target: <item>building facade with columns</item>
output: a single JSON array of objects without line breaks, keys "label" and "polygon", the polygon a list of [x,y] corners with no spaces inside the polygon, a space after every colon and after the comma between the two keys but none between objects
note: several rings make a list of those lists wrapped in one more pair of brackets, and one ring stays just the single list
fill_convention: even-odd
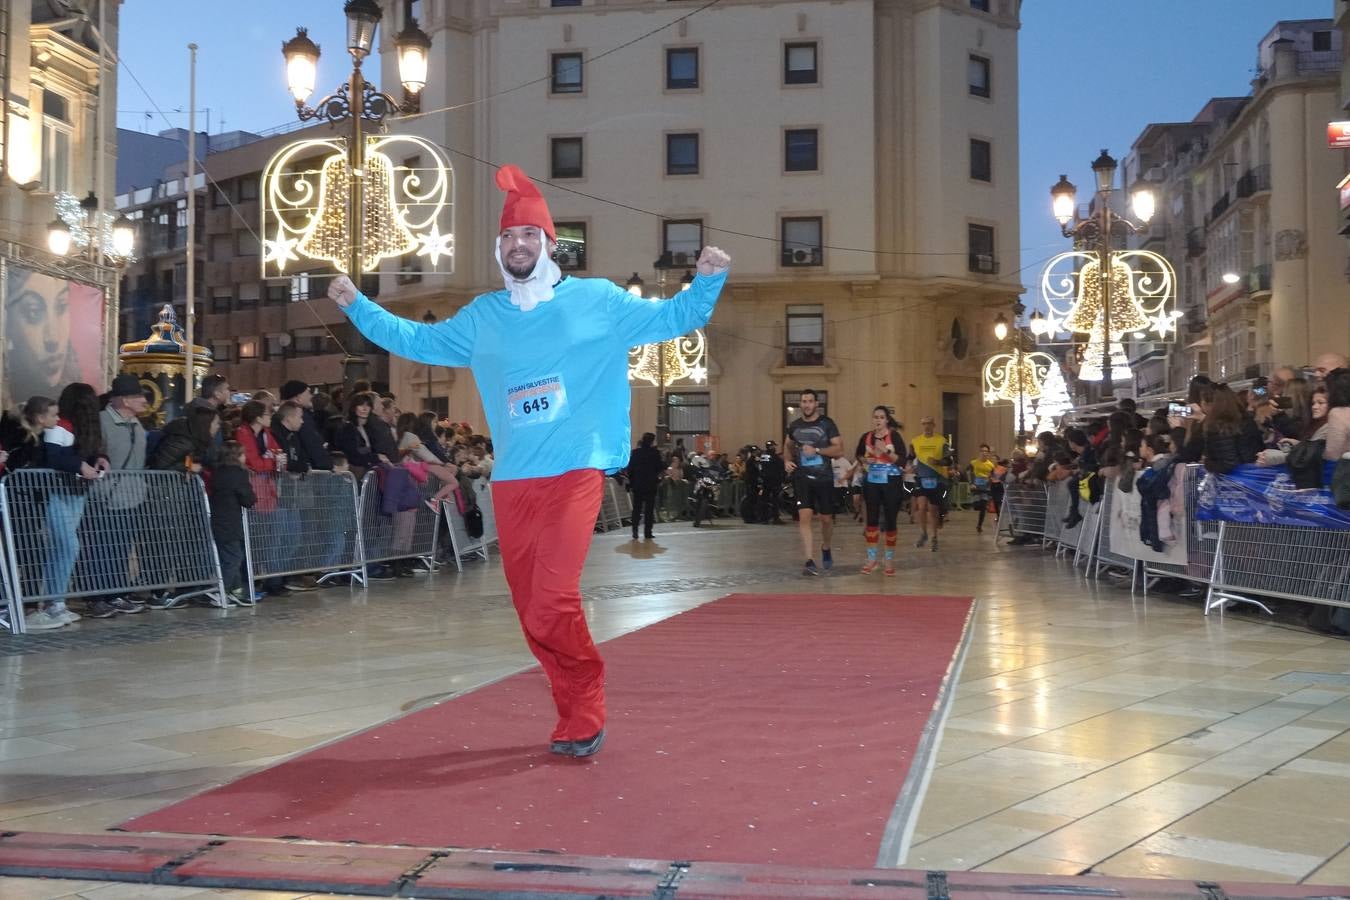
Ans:
[{"label": "building facade with columns", "polygon": [[[649,296],[671,296],[704,244],[717,243],[734,257],[733,275],[707,330],[709,376],[705,384],[677,383],[667,389],[673,436],[714,435],[723,450],[780,437],[803,388],[817,389],[851,445],[876,404],[890,405],[913,432],[921,415],[934,415],[964,452],[983,440],[1011,449],[1012,414],[981,407],[980,364],[996,348],[991,325],[1021,294],[1018,218],[1018,4],[1013,0],[804,0],[769,4],[729,0],[709,9],[669,2],[491,2],[481,16],[471,4],[420,0],[385,10],[383,81],[396,83],[391,37],[413,13],[434,41],[422,117],[392,125],[445,146],[456,173],[456,267],[453,276],[383,276],[380,301],[405,317],[448,316],[477,294],[501,286],[493,252],[501,203],[490,163],[516,162],[539,181],[569,250],[561,261],[571,274],[626,282],[636,273]],[[471,374],[392,359],[389,380],[405,409],[443,396],[454,419],[483,422]],[[658,389],[633,388],[633,431],[654,429]]]}]

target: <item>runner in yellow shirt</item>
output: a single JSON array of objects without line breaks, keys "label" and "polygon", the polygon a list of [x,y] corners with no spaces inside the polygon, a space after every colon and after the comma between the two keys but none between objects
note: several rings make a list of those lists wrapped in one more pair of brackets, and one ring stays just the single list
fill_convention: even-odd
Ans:
[{"label": "runner in yellow shirt", "polygon": [[972,491],[972,500],[978,511],[977,533],[981,533],[991,499],[994,473],[997,463],[997,458],[988,444],[981,444],[979,456],[969,462],[968,469]]},{"label": "runner in yellow shirt", "polygon": [[913,499],[916,519],[922,530],[921,535],[915,545],[919,549],[929,542],[931,530],[931,550],[936,553],[938,546],[938,532],[941,527],[949,485],[950,472],[948,467],[950,452],[946,439],[941,435],[935,433],[935,419],[927,415],[921,421],[923,434],[912,440],[913,465],[918,481],[918,490]]}]

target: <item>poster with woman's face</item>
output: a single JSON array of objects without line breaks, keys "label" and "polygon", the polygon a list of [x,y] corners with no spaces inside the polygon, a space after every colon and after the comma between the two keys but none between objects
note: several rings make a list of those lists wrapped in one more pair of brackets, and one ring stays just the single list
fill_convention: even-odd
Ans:
[{"label": "poster with woman's face", "polygon": [[103,292],[95,287],[12,265],[8,266],[5,284],[3,318],[4,341],[2,402],[6,409],[14,409],[36,394],[56,399],[65,386],[75,381],[91,384],[100,392],[106,389],[105,352],[105,317]]}]

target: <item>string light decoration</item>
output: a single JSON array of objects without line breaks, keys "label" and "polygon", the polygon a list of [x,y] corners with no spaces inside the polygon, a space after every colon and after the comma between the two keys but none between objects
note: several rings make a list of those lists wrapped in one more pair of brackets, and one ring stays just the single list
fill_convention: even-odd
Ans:
[{"label": "string light decoration", "polygon": [[672,340],[642,345],[630,350],[628,376],[630,381],[643,381],[659,387],[667,387],[686,379],[696,384],[705,384],[708,374],[706,363],[706,338],[702,330],[696,330],[692,333]]},{"label": "string light decoration", "polygon": [[55,211],[60,221],[65,224],[69,232],[71,245],[81,250],[87,250],[96,244],[104,257],[113,265],[122,265],[135,262],[137,258],[125,244],[120,249],[113,233],[118,219],[110,213],[86,210],[81,199],[67,192],[58,192],[54,199]]},{"label": "string light decoration", "polygon": [[1035,407],[1034,414],[1036,423],[1031,433],[1037,434],[1047,431],[1056,431],[1061,417],[1074,406],[1068,392],[1067,384],[1060,366],[1056,364],[1051,369],[1042,386],[1042,394]]},{"label": "string light decoration", "polygon": [[1110,341],[1112,380],[1129,380],[1131,373],[1121,340],[1129,335],[1138,339],[1173,340],[1181,312],[1175,308],[1176,275],[1168,260],[1155,252],[1143,250],[1111,251],[1108,275],[1104,279],[1100,253],[1075,249],[1055,256],[1044,268],[1041,280],[1042,296],[1049,311],[1038,331],[1051,341],[1062,335],[1086,335],[1088,340],[1079,375],[1080,380],[1102,381],[1103,343]]},{"label": "string light decoration", "polygon": [[[349,213],[352,177],[360,177],[362,211],[361,270],[370,271],[382,260],[413,255],[426,258],[432,271],[449,273],[454,271],[455,243],[453,222],[455,183],[453,168],[436,146],[419,137],[400,134],[365,137],[364,162],[359,174],[352,171],[344,138],[309,139],[289,144],[271,158],[262,176],[263,278],[285,277],[290,267],[300,268],[304,260],[324,262],[345,273],[348,268],[352,243]],[[395,157],[413,161],[396,165]]]}]

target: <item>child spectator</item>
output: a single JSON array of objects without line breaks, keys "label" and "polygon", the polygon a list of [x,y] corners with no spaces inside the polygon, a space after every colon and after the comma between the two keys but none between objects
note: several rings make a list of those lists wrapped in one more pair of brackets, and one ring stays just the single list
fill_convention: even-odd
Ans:
[{"label": "child spectator", "polygon": [[219,556],[223,581],[226,593],[237,601],[245,600],[243,584],[243,564],[245,559],[242,509],[254,507],[256,498],[245,462],[244,446],[236,441],[227,441],[224,445],[211,487],[211,525]]}]

